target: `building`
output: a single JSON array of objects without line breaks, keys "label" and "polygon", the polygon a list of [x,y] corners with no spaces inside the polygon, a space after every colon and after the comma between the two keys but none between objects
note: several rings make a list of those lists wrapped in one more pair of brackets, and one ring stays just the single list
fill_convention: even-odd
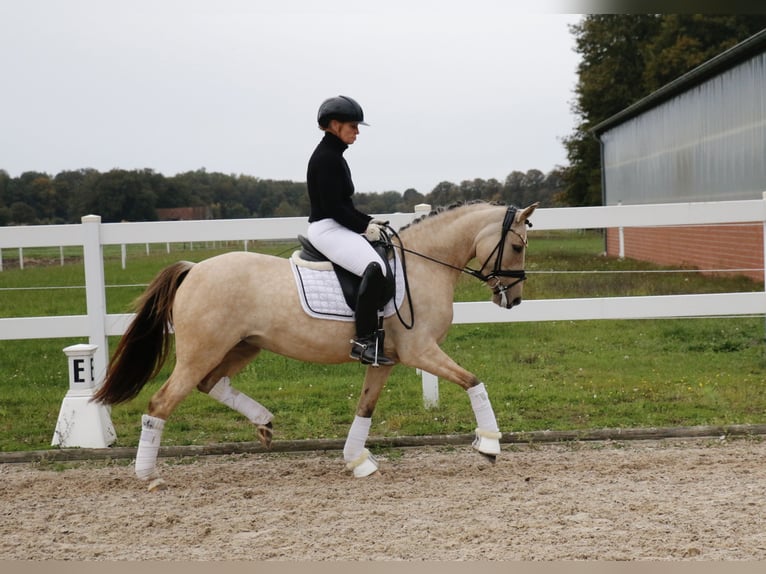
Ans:
[{"label": "building", "polygon": [[194,207],[162,208],[156,208],[159,221],[176,221],[199,220],[205,220],[212,219],[211,209],[207,206],[198,206]]},{"label": "building", "polygon": [[[760,199],[766,188],[766,29],[703,64],[594,127],[593,132],[601,143],[603,205],[618,205]],[[728,269],[746,269],[741,273],[757,280],[763,280],[763,225],[759,222],[751,224],[665,228],[636,228],[624,230],[625,256],[671,266],[689,266],[707,270]],[[609,229],[607,233],[607,254],[618,255],[617,229]]]}]

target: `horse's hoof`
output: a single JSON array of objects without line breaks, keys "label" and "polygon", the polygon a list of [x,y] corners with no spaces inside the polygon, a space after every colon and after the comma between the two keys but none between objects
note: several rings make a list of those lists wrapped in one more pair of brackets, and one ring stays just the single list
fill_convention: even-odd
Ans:
[{"label": "horse's hoof", "polygon": [[497,455],[479,452],[479,454],[491,464],[495,464],[497,459]]},{"label": "horse's hoof", "polygon": [[167,488],[167,483],[161,478],[156,478],[150,482],[147,488],[148,491],[151,492],[158,490],[163,490]]},{"label": "horse's hoof", "polygon": [[368,449],[364,449],[361,455],[353,461],[347,464],[347,469],[352,470],[355,478],[363,478],[371,475],[377,472],[379,468],[379,465],[375,457],[370,453]]},{"label": "horse's hoof", "polygon": [[379,468],[377,461],[371,457],[366,460],[366,461],[355,467],[353,472],[355,478],[362,478],[370,476],[378,472]]},{"label": "horse's hoof", "polygon": [[493,461],[500,452],[500,444],[499,440],[502,436],[500,432],[485,431],[477,428],[475,432],[475,438],[472,444],[472,447],[487,458]]},{"label": "horse's hoof", "polygon": [[257,425],[258,438],[259,442],[266,448],[270,450],[273,437],[273,426],[271,422],[265,424],[261,424]]}]

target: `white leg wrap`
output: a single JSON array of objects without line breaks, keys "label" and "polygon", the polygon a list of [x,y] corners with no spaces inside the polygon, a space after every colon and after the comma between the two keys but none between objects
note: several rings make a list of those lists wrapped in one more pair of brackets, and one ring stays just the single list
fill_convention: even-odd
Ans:
[{"label": "white leg wrap", "polygon": [[499,431],[495,415],[486,390],[484,384],[480,384],[467,390],[476,419],[478,427],[486,431],[495,432]]},{"label": "white leg wrap", "polygon": [[475,449],[484,454],[491,455],[496,455],[500,453],[500,441],[501,435],[484,383],[478,385],[467,390],[477,422],[476,435],[472,445]]},{"label": "white leg wrap", "polygon": [[142,415],[142,428],[136,457],[135,470],[136,475],[140,480],[158,479],[159,475],[156,466],[156,462],[158,454],[165,422],[163,419],[158,418],[147,415]]},{"label": "white leg wrap", "polygon": [[273,414],[261,404],[231,386],[229,377],[222,377],[214,387],[209,391],[209,395],[223,404],[242,414],[252,422],[257,425],[264,425],[270,422],[273,418]]},{"label": "white leg wrap", "polygon": [[354,420],[348,434],[344,447],[344,459],[348,464],[358,459],[365,449],[365,444],[368,437],[371,426],[371,418],[355,416]]}]

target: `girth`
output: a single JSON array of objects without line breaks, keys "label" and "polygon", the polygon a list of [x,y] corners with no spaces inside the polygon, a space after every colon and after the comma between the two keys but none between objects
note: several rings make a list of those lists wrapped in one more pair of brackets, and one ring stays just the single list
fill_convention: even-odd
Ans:
[{"label": "girth", "polygon": [[[356,310],[357,297],[361,281],[361,277],[351,272],[339,265],[331,261],[312,244],[307,237],[298,234],[298,238],[301,248],[298,258],[308,262],[330,262],[339,282],[345,301],[352,310]],[[389,259],[391,248],[391,244],[380,241],[371,243],[376,252],[381,256],[386,266],[386,288],[379,303],[380,309],[395,295],[395,278],[392,272]]]}]

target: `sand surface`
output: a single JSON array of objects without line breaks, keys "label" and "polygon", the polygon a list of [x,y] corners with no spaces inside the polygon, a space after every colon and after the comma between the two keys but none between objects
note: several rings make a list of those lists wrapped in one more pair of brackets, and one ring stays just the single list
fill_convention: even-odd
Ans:
[{"label": "sand surface", "polygon": [[0,559],[133,560],[606,560],[766,560],[766,441],[756,439],[722,440],[682,440],[507,446],[494,466],[467,447],[423,447],[378,451],[382,472],[368,479],[353,479],[345,470],[339,452],[253,454],[160,460],[160,469],[170,488],[149,493],[127,461],[66,463],[21,463],[0,465]]}]

